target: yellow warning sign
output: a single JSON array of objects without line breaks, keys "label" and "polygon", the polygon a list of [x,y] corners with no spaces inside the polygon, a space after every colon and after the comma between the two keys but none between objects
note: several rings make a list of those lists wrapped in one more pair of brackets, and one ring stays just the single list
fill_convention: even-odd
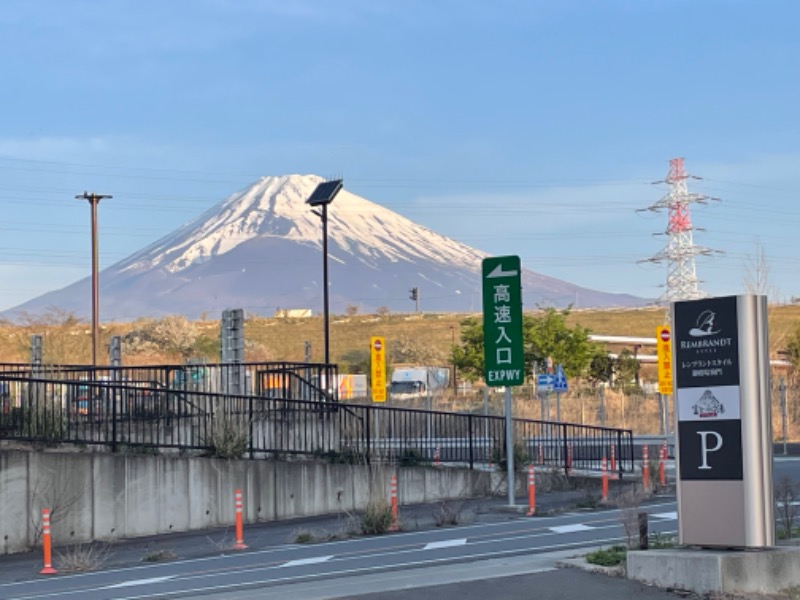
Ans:
[{"label": "yellow warning sign", "polygon": [[659,393],[669,395],[673,394],[672,379],[671,331],[669,326],[659,326],[656,331],[658,374],[658,383]]},{"label": "yellow warning sign", "polygon": [[371,374],[371,394],[373,402],[386,402],[386,372],[385,349],[385,339],[382,337],[376,337],[372,336],[370,340]]}]

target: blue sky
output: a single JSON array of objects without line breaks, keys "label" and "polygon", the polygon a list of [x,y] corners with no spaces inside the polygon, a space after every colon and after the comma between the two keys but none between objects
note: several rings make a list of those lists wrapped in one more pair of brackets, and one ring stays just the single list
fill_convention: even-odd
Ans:
[{"label": "blue sky", "polygon": [[665,178],[670,157],[684,156],[688,172],[704,178],[690,183],[690,190],[723,199],[692,210],[696,243],[725,253],[696,261],[702,289],[712,294],[739,294],[759,252],[764,255],[775,300],[799,296],[800,148],[800,4],[793,0],[469,1],[285,0],[6,0],[0,4],[0,95],[2,99],[0,142],[0,310],[90,275],[89,208],[73,197],[85,190],[114,195],[100,204],[100,263],[106,267],[166,234],[263,175],[296,173],[344,176],[347,188],[437,231],[494,255],[518,254],[527,268],[591,288],[658,298],[666,277],[666,265],[640,264],[665,246],[666,213],[640,213],[667,192],[652,182]]}]

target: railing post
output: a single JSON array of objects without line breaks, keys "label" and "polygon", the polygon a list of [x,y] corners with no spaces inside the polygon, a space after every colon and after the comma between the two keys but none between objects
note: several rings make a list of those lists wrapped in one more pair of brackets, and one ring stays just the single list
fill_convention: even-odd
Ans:
[{"label": "railing post", "polygon": [[474,449],[473,426],[473,415],[469,413],[468,418],[468,432],[469,454],[469,466],[470,470],[474,469]]},{"label": "railing post", "polygon": [[569,455],[568,457],[569,451],[567,437],[567,433],[566,424],[562,424],[560,428],[561,431],[563,448],[564,466],[565,473],[567,476],[570,474]]},{"label": "railing post", "polygon": [[365,461],[367,465],[371,464],[371,430],[370,426],[372,414],[372,409],[371,405],[366,407],[365,422],[364,426],[365,428],[365,441],[366,445],[365,452]]},{"label": "railing post", "polygon": [[[117,397],[121,395],[121,388],[115,387],[119,384],[111,384],[115,386],[111,389],[110,399],[109,400],[112,405],[111,413],[112,417],[112,442],[111,447],[112,453],[117,453]],[[116,376],[115,379],[119,379]]]},{"label": "railing post", "polygon": [[249,440],[248,444],[249,446],[249,454],[251,461],[254,457],[254,430],[253,407],[253,400],[252,395],[248,401],[248,418]]}]

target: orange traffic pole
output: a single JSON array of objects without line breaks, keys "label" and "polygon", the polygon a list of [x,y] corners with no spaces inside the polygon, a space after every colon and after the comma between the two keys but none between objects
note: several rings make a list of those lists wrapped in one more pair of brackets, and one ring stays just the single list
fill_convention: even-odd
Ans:
[{"label": "orange traffic pole", "polygon": [[608,469],[607,471],[608,462],[606,457],[603,457],[601,461],[601,468],[602,490],[602,495],[601,500],[604,502],[608,500],[608,489],[609,485],[608,480]]},{"label": "orange traffic pole", "polygon": [[243,541],[242,500],[242,493],[240,489],[236,489],[235,492],[235,513],[236,521],[235,525],[236,529],[236,539],[233,548],[238,550],[247,548]]},{"label": "orange traffic pole", "polygon": [[397,476],[394,473],[391,477],[390,488],[391,510],[391,524],[388,531],[399,531],[398,518]]},{"label": "orange traffic pole", "polygon": [[644,445],[643,450],[643,465],[642,469],[643,475],[643,486],[645,491],[649,490],[650,486],[649,481],[649,468],[648,451],[648,447]]},{"label": "orange traffic pole", "polygon": [[52,558],[51,553],[51,542],[50,519],[50,513],[49,509],[42,509],[42,523],[44,563],[43,567],[40,571],[40,574],[56,574],[57,570],[53,568],[51,562]]},{"label": "orange traffic pole", "polygon": [[659,471],[659,484],[662,488],[666,486],[665,468],[666,453],[666,449],[663,445],[660,450]]},{"label": "orange traffic pole", "polygon": [[526,516],[532,516],[535,512],[535,478],[534,465],[530,464],[528,471],[528,483],[529,509]]}]

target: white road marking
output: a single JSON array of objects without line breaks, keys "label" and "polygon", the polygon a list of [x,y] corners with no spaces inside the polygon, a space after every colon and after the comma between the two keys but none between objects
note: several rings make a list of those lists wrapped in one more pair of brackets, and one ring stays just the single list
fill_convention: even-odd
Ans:
[{"label": "white road marking", "polygon": [[466,544],[467,540],[465,537],[460,539],[455,539],[436,542],[432,542],[425,545],[424,550],[429,550],[434,549],[451,547],[458,546]]},{"label": "white road marking", "polygon": [[329,561],[334,555],[327,555],[329,556],[312,557],[312,558],[292,560],[280,565],[280,567],[289,567],[321,563]]},{"label": "white road marking", "polygon": [[147,585],[167,581],[174,578],[176,576],[161,576],[163,577],[158,577],[128,581],[103,587],[102,589],[112,589]]},{"label": "white road marking", "polygon": [[658,513],[649,515],[652,517],[658,518],[666,520],[677,520],[678,517],[677,512],[666,512],[664,513]]},{"label": "white road marking", "polygon": [[596,528],[592,527],[581,524],[569,524],[571,525],[556,526],[548,528],[552,531],[556,533],[568,533],[580,531],[586,531],[591,530]]}]

